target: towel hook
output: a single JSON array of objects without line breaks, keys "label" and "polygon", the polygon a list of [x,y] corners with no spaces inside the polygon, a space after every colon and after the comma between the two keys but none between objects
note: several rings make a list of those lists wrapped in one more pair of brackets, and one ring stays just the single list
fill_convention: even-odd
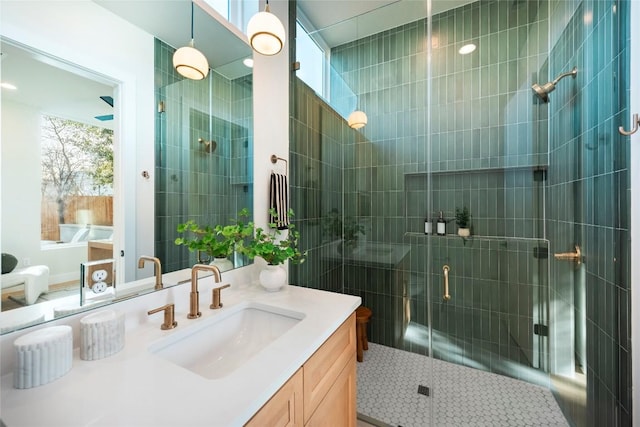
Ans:
[{"label": "towel hook", "polygon": [[274,154],[272,154],[270,158],[272,164],[276,164],[278,160],[284,161],[286,170],[288,171],[288,163],[287,159],[285,159]]},{"label": "towel hook", "polygon": [[278,160],[282,160],[286,164],[288,164],[287,160],[283,158],[276,156],[278,155],[272,154],[270,158],[272,164],[273,162],[273,164],[277,163]]},{"label": "towel hook", "polygon": [[624,129],[621,125],[619,128],[619,133],[625,136],[629,136],[637,132],[638,128],[640,124],[640,118],[637,112],[633,116],[631,126],[632,124],[632,129],[629,131],[624,130]]}]

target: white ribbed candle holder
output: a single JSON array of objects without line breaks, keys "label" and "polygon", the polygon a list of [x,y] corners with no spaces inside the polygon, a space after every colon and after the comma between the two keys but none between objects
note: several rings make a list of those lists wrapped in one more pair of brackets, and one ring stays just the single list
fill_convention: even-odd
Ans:
[{"label": "white ribbed candle holder", "polygon": [[64,325],[44,328],[24,335],[14,341],[14,347],[16,355],[16,370],[14,374],[14,387],[20,389],[26,389],[46,384],[66,374],[72,368],[73,354],[73,346],[72,327]]},{"label": "white ribbed candle holder", "polygon": [[80,357],[84,360],[98,360],[112,355],[118,352],[124,347],[125,337],[125,321],[124,314],[115,310],[102,310],[84,317],[80,321]]}]

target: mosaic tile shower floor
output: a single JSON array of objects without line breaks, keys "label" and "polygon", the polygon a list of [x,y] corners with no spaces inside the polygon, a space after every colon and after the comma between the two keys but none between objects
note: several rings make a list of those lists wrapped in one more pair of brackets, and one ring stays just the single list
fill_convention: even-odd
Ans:
[{"label": "mosaic tile shower floor", "polygon": [[[550,391],[542,387],[500,375],[438,360],[433,361],[435,381],[430,378],[431,374],[428,357],[376,344],[371,342],[363,363],[357,363],[357,407],[359,413],[392,426],[413,427],[426,427],[430,425],[432,399],[435,412],[433,427],[458,427],[463,426],[492,427],[547,426],[552,427],[569,426]],[[417,393],[418,385],[428,386],[431,390],[431,398]]]}]

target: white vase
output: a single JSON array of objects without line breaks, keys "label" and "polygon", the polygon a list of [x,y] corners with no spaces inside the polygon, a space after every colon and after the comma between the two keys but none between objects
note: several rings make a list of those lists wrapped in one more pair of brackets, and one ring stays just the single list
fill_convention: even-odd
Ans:
[{"label": "white vase", "polygon": [[220,272],[222,272],[230,270],[234,268],[234,265],[232,261],[227,258],[214,258],[214,260],[210,262],[210,265],[214,265],[218,268]]},{"label": "white vase", "polygon": [[468,228],[458,228],[458,235],[465,238],[470,236],[470,229]]},{"label": "white vase", "polygon": [[283,287],[286,283],[287,276],[286,271],[281,265],[266,265],[260,273],[259,278],[260,283],[266,290],[271,292],[276,291]]}]

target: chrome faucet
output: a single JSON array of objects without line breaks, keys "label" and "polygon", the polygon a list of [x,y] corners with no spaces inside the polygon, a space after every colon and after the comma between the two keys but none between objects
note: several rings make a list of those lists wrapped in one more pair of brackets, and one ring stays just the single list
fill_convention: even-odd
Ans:
[{"label": "chrome faucet", "polygon": [[214,265],[196,264],[192,267],[191,278],[190,307],[189,313],[187,317],[190,319],[194,319],[200,317],[201,313],[199,309],[198,275],[198,271],[211,271],[214,276],[215,283],[221,283],[221,274],[218,268]]},{"label": "chrome faucet", "polygon": [[138,268],[143,268],[146,261],[150,261],[154,263],[155,280],[155,284],[154,289],[158,290],[163,289],[162,276],[162,272],[161,263],[159,259],[155,257],[147,256],[141,256],[138,261]]}]

